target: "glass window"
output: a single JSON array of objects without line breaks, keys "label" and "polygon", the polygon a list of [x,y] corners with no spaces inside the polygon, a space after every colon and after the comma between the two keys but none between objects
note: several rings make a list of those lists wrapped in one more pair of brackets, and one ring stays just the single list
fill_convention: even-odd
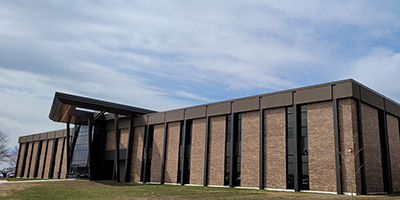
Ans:
[{"label": "glass window", "polygon": [[294,163],[288,163],[288,173],[287,171],[288,175],[294,175],[295,171]]},{"label": "glass window", "polygon": [[309,167],[308,163],[302,163],[302,173],[303,175],[307,175],[308,176],[309,175],[309,171],[308,167]]},{"label": "glass window", "polygon": [[286,122],[287,120],[286,127],[287,134],[286,143],[286,168],[287,166],[286,173],[287,181],[286,185],[287,189],[294,189],[294,175],[295,171],[294,160],[295,162],[294,156],[295,150],[294,129],[294,111],[293,107],[287,107],[286,110]]},{"label": "glass window", "polygon": [[82,125],[79,130],[78,137],[76,140],[76,142],[71,162],[70,175],[71,178],[81,178],[85,179],[88,178],[88,168],[87,164],[88,154],[88,126],[84,126]]},{"label": "glass window", "polygon": [[295,151],[295,139],[293,138],[288,138],[287,141],[287,154],[290,155],[294,155]]},{"label": "glass window", "polygon": [[307,108],[308,109],[307,105],[302,105],[301,108],[301,112],[307,112]]},{"label": "glass window", "polygon": [[287,113],[289,114],[293,114],[294,112],[294,111],[293,107],[287,107]]},{"label": "glass window", "polygon": [[[227,115],[226,120],[226,125],[225,160],[225,172],[224,185],[229,185],[230,179],[229,175],[233,175],[233,186],[240,186],[241,174],[241,145],[242,133],[241,135],[242,129],[242,113],[234,114],[234,118],[232,120],[232,115]],[[233,144],[233,149],[234,157],[230,158],[231,150]],[[234,174],[230,170],[230,164],[232,164]],[[233,130],[231,128],[233,121],[235,126]],[[231,136],[234,139],[231,142]]]},{"label": "glass window", "polygon": [[301,115],[301,126],[303,127],[307,127],[307,113],[305,112],[306,113],[302,112]]},{"label": "glass window", "polygon": [[287,117],[288,124],[287,127],[289,128],[293,128],[294,126],[294,115],[292,114],[288,114]]},{"label": "glass window", "polygon": [[[286,110],[286,114],[287,126],[286,124],[287,136],[286,142],[287,146],[286,148],[287,158],[287,189],[294,189],[294,175],[296,170],[300,173],[301,185],[301,189],[309,189],[309,180],[308,175],[309,171],[308,160],[308,132],[307,125],[308,127],[307,116],[307,105],[302,105],[304,106],[300,106],[300,112],[296,112],[296,116],[294,115],[294,111],[295,107],[288,107]],[[296,156],[301,156],[301,163],[298,169],[295,169],[295,162]],[[301,123],[296,125],[298,127],[294,127],[296,118]],[[295,137],[300,141],[296,144]],[[297,148],[298,155],[295,154]],[[298,130],[296,134],[295,136],[295,130]]]},{"label": "glass window", "polygon": [[287,158],[287,162],[290,163],[294,163],[295,162],[294,157],[293,155],[288,155]]},{"label": "glass window", "polygon": [[237,125],[236,142],[235,140],[236,146],[235,145],[236,153],[235,155],[236,157],[236,175],[235,180],[236,180],[234,184],[236,186],[240,186],[241,182],[241,150],[242,126],[242,114],[240,113],[238,114],[237,115],[237,121],[235,122]]},{"label": "glass window", "polygon": [[300,138],[300,154],[303,155],[307,155],[308,153],[308,149],[307,140],[303,139],[305,138]]},{"label": "glass window", "polygon": [[293,128],[287,128],[287,137],[289,138],[293,138],[294,137]]},{"label": "glass window", "polygon": [[307,105],[303,105],[302,107],[301,105],[301,123],[302,121],[301,130],[301,136],[300,141],[301,147],[300,151],[301,157],[301,174],[302,172],[301,181],[301,189],[306,190],[310,189],[309,188],[309,173],[308,154],[308,134],[307,125],[308,127],[307,120]]},{"label": "glass window", "polygon": [[307,137],[308,133],[308,128],[306,127],[302,127],[301,130],[301,137]]},{"label": "glass window", "polygon": [[225,170],[224,168],[225,174],[224,181],[224,185],[229,185],[229,181],[230,167],[229,169],[230,161],[230,142],[231,124],[231,115],[227,115],[226,120],[226,132],[225,149]]},{"label": "glass window", "polygon": [[236,142],[235,152],[235,156],[241,156],[241,142]]}]

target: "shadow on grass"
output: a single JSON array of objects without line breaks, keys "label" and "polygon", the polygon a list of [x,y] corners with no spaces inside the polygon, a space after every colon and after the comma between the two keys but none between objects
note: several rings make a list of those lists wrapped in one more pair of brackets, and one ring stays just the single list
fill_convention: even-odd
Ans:
[{"label": "shadow on grass", "polygon": [[97,181],[92,181],[103,185],[104,185],[116,187],[131,187],[136,186],[149,185],[151,184],[137,183],[130,183],[132,182],[127,183],[121,182],[117,182],[110,180],[95,180]]},{"label": "shadow on grass", "polygon": [[396,192],[396,193],[389,194],[386,196],[396,197],[400,197],[400,192]]}]

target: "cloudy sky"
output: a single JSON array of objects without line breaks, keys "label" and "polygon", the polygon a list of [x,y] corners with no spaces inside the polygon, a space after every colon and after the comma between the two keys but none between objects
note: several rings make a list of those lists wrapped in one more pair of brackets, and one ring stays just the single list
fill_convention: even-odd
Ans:
[{"label": "cloudy sky", "polygon": [[48,116],[54,93],[58,91],[162,111],[176,108],[258,94],[349,78],[353,78],[395,100],[400,102],[399,80],[400,76],[400,1],[379,1],[318,1],[268,1],[264,0],[244,1],[109,1],[33,1],[16,1],[0,0],[0,130],[12,136],[10,146],[16,145],[18,136],[56,129],[65,128],[65,124],[53,123]]}]

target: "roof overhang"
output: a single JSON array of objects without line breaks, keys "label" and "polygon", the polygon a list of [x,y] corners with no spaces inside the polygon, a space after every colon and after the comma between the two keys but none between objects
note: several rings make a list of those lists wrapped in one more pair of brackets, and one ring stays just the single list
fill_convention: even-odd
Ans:
[{"label": "roof overhang", "polygon": [[[98,114],[111,113],[116,114],[129,115],[133,116],[151,113],[157,112],[155,111],[141,108],[119,104],[100,100],[79,96],[57,92],[56,92],[54,97],[52,106],[50,112],[49,117],[52,121],[59,122],[75,124],[79,124],[86,123],[89,119],[93,119],[94,117],[99,118]],[[84,109],[86,110],[80,110],[79,108]]]}]

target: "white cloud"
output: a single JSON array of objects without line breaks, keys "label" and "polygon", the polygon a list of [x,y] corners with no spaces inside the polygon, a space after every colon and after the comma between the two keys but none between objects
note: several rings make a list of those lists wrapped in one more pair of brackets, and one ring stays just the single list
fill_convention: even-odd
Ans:
[{"label": "white cloud", "polygon": [[376,47],[371,50],[368,54],[355,61],[349,65],[350,73],[353,78],[377,91],[398,102],[400,102],[400,91],[398,87],[400,83],[400,52],[396,52],[392,50],[381,47]]},{"label": "white cloud", "polygon": [[[229,88],[242,88],[232,84],[229,80],[232,74],[241,81],[246,88],[260,86],[274,88],[278,85],[287,87],[287,81],[280,82],[276,81],[272,84],[266,84],[265,81],[257,82],[265,77],[276,76],[272,71],[277,71],[283,66],[318,62],[320,56],[315,56],[318,51],[312,48],[306,49],[304,45],[317,47],[316,43],[311,44],[305,40],[294,45],[291,38],[306,38],[310,31],[286,23],[284,18],[279,15],[275,16],[254,5],[247,5],[245,12],[240,9],[243,4],[239,3],[220,3],[215,3],[211,6],[207,3],[198,3],[194,5],[186,3],[179,4],[167,3],[135,3],[131,4],[106,2],[96,5],[84,2],[74,7],[52,2],[44,6],[39,14],[35,13],[36,5],[28,4],[23,7],[16,6],[13,16],[19,23],[11,23],[6,28],[10,30],[26,33],[31,44],[32,51],[42,52],[42,56],[51,51],[53,56],[69,65],[68,59],[74,59],[85,60],[89,58],[100,61],[107,57],[108,62],[117,62],[109,60],[119,60],[123,68],[130,68],[137,71],[153,73],[157,75],[169,75],[174,72],[177,78],[186,80],[188,76],[192,80],[202,81],[219,80]],[[196,75],[191,75],[190,70],[181,70],[183,66],[197,69]],[[67,7],[54,17],[49,17],[60,7]],[[258,69],[259,73],[247,73],[247,68]],[[249,76],[255,76],[254,80],[247,81]],[[70,12],[74,15],[69,19],[66,15]],[[88,7],[90,12],[79,8]],[[27,16],[28,20],[24,21],[20,18]],[[271,24],[281,28],[275,29]],[[47,16],[51,20],[44,20]],[[64,68],[70,66],[56,66]],[[25,16],[19,15],[23,12]]]},{"label": "white cloud", "polygon": [[[157,88],[146,86],[145,82],[138,77],[127,75],[102,66],[92,66],[83,64],[79,64],[73,71],[82,75],[78,78],[70,77],[50,77],[43,75],[39,75],[27,72],[0,68],[0,130],[10,135],[12,142],[10,146],[17,144],[17,138],[22,135],[31,134],[56,129],[66,128],[64,124],[56,123],[52,122],[48,117],[54,93],[56,91],[71,93],[110,101],[118,102],[130,105],[158,110],[163,110],[181,107],[188,104],[188,102],[174,99],[175,98],[161,92]],[[79,79],[86,76],[87,80]]]},{"label": "white cloud", "polygon": [[202,97],[198,95],[183,91],[177,91],[176,90],[175,95],[180,97],[192,99],[197,100],[210,102],[215,101],[209,98],[203,97]]}]

